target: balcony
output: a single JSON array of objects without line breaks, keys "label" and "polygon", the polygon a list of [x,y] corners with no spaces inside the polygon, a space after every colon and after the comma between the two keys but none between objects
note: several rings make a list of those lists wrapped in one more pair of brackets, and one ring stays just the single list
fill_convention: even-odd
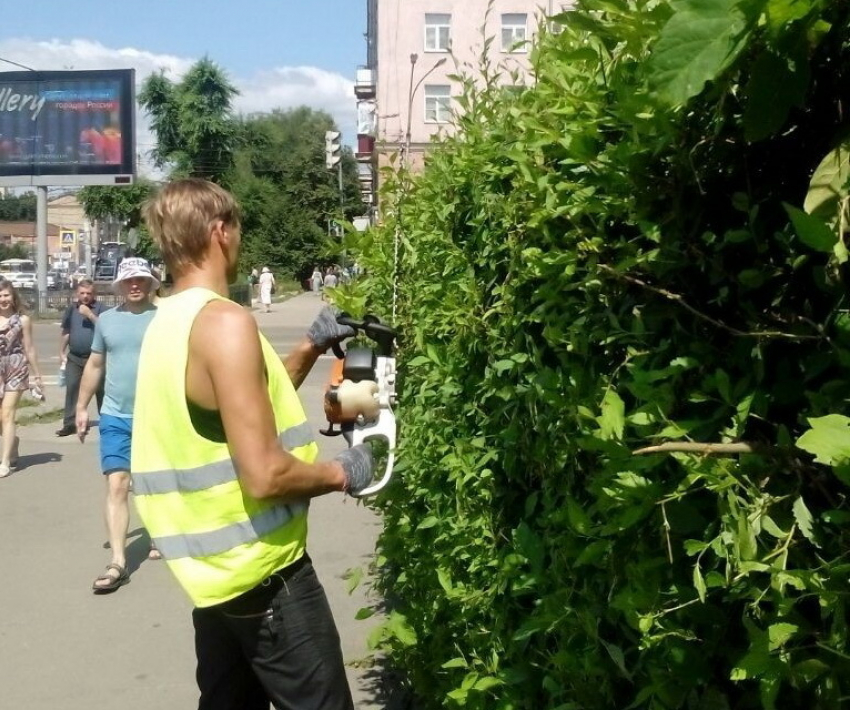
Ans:
[{"label": "balcony", "polygon": [[375,138],[372,136],[359,134],[358,137],[357,149],[355,153],[355,158],[358,162],[368,164],[372,163],[375,143]]},{"label": "balcony", "polygon": [[358,67],[356,71],[355,84],[354,88],[355,92],[355,96],[359,99],[371,99],[375,97],[376,93],[376,83],[375,70],[367,67]]}]

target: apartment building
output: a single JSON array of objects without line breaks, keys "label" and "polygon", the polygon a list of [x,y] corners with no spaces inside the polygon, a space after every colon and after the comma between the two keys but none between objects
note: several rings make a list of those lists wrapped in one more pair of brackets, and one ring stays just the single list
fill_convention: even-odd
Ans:
[{"label": "apartment building", "polygon": [[552,0],[367,0],[367,64],[357,69],[355,88],[358,104],[358,145],[356,153],[360,164],[361,190],[367,203],[373,204],[378,172],[396,154],[414,168],[421,165],[425,150],[438,132],[451,130],[451,114],[457,107],[454,99],[462,91],[459,83],[449,77],[454,74],[474,74],[485,51],[485,40],[489,40],[487,55],[491,63],[503,67],[506,83],[511,73],[525,74],[529,71],[528,52],[539,23],[566,4]]}]

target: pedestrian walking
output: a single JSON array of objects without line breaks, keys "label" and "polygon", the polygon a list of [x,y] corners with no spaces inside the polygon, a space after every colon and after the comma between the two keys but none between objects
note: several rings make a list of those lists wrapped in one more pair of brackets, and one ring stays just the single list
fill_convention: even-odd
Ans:
[{"label": "pedestrian walking", "polygon": [[330,268],[324,278],[324,297],[326,301],[328,297],[330,290],[336,287],[338,282],[338,278],[335,271]]},{"label": "pedestrian walking", "polygon": [[[150,302],[151,293],[160,286],[147,261],[136,257],[122,259],[113,284],[124,300],[120,306],[102,313],[96,324],[90,356],[84,370],[76,410],[76,430],[81,441],[85,440],[89,427],[88,407],[97,389],[105,379],[104,399],[99,422],[101,469],[106,481],[105,518],[111,554],[110,562],[103,573],[95,579],[92,588],[95,595],[113,592],[129,581],[125,552],[129,521],[130,455],[138,363],[143,337],[157,310]],[[160,554],[152,548],[150,555],[155,559]]]},{"label": "pedestrian walking", "polygon": [[198,179],[184,179],[166,185],[144,209],[147,226],[174,276],[174,289],[150,326],[141,352],[132,455],[134,491],[138,511],[170,568],[192,600],[200,710],[268,710],[268,706],[306,710],[348,710],[353,708],[336,627],[324,592],[306,551],[308,499],[336,491],[358,492],[371,482],[374,463],[368,445],[353,446],[331,461],[314,464],[318,450],[296,391],[322,353],[354,332],[338,324],[330,309],[324,309],[285,363],[258,330],[256,322],[246,310],[226,298],[228,285],[237,267],[241,235],[239,209],[232,196],[218,185]]},{"label": "pedestrian walking", "polygon": [[321,271],[318,266],[315,266],[313,272],[311,276],[311,283],[312,291],[318,295],[322,294],[323,279]]},{"label": "pedestrian walking", "polygon": [[8,476],[17,463],[19,451],[19,439],[16,432],[16,412],[22,394],[30,388],[30,374],[32,374],[35,385],[41,393],[42,381],[38,366],[37,354],[32,336],[32,325],[29,317],[21,312],[21,306],[18,293],[13,284],[5,279],[0,279],[0,397],[2,401],[0,408],[0,422],[2,437],[2,447],[0,451],[0,477]]},{"label": "pedestrian walking", "polygon": [[275,280],[273,275],[268,267],[264,266],[259,277],[260,300],[265,313],[270,312],[271,299],[275,288]]},{"label": "pedestrian walking", "polygon": [[[78,282],[76,290],[76,301],[66,309],[61,322],[60,353],[60,370],[64,368],[65,386],[65,397],[63,425],[55,434],[61,437],[68,436],[76,433],[76,407],[82,374],[91,353],[91,347],[96,323],[100,315],[105,309],[102,303],[97,301],[94,283],[89,279],[83,279]],[[99,414],[103,399],[103,388],[101,384],[96,393],[97,409]]]}]

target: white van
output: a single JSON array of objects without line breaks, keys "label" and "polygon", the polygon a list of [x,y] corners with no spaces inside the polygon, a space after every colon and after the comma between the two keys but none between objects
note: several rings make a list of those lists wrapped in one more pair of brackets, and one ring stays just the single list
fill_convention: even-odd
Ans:
[{"label": "white van", "polygon": [[[36,278],[36,262],[26,259],[7,259],[0,262],[0,277],[8,280],[18,289],[35,289],[37,281]],[[52,289],[55,283],[55,279],[52,275],[48,274],[47,279],[47,287]]]}]

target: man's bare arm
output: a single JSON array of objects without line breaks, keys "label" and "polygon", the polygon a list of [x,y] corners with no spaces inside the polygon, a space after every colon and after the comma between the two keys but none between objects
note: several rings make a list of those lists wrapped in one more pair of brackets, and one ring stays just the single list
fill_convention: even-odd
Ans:
[{"label": "man's bare arm", "polygon": [[103,353],[92,352],[85,365],[81,379],[76,409],[76,424],[78,437],[83,442],[88,431],[88,407],[98,388],[103,377],[105,369],[105,358]]},{"label": "man's bare arm", "polygon": [[336,319],[340,310],[326,306],[320,312],[310,327],[304,339],[298,343],[291,353],[284,359],[284,364],[295,387],[299,387],[315,364],[319,356],[335,345],[356,334],[350,326],[339,324]]},{"label": "man's bare arm", "polygon": [[248,494],[256,498],[279,497],[286,499],[313,497],[344,489],[346,478],[342,465],[336,461],[313,464],[301,462],[280,446],[271,402],[268,394],[264,364],[257,327],[253,318],[239,306],[225,302],[209,303],[198,315],[191,332],[186,380],[187,396],[197,405],[220,412],[229,448],[242,484]]},{"label": "man's bare arm", "polygon": [[295,347],[284,360],[284,365],[295,388],[298,389],[317,361],[321,353],[306,336]]}]

